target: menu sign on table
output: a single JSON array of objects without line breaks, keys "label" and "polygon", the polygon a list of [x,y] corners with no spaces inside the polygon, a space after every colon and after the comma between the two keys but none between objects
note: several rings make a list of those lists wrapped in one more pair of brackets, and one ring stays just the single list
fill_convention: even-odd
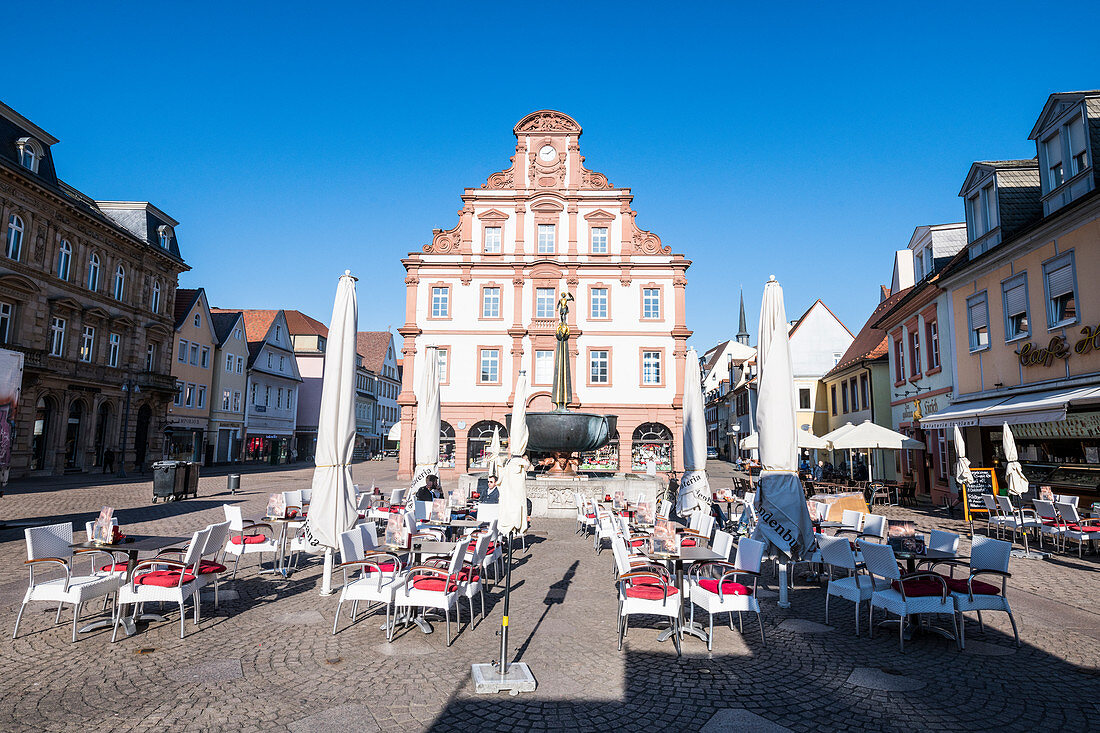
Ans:
[{"label": "menu sign on table", "polygon": [[650,540],[651,553],[656,554],[678,555],[680,550],[680,541],[671,522],[664,518],[657,518],[655,522],[653,534]]},{"label": "menu sign on table", "polygon": [[625,492],[620,490],[621,491],[615,491],[613,496],[612,503],[614,510],[619,511],[625,508]]},{"label": "menu sign on table", "polygon": [[447,504],[447,500],[442,498],[433,499],[430,515],[430,521],[445,523],[449,521],[450,517],[450,513]]},{"label": "menu sign on table", "polygon": [[387,521],[385,537],[385,544],[392,547],[406,548],[408,545],[409,535],[404,516],[399,514],[392,514]]},{"label": "menu sign on table", "polygon": [[637,506],[637,522],[644,524],[653,524],[655,515],[653,505],[645,501],[640,501]]},{"label": "menu sign on table", "polygon": [[275,493],[270,495],[266,515],[267,517],[276,518],[284,518],[286,514],[286,502],[284,493]]},{"label": "menu sign on table", "polygon": [[813,523],[817,523],[822,519],[819,514],[818,510],[817,501],[807,501],[807,507],[812,524]]},{"label": "menu sign on table", "polygon": [[459,488],[450,493],[451,501],[451,506],[458,508],[466,506],[467,500],[465,489]]},{"label": "menu sign on table", "polygon": [[924,537],[916,534],[914,522],[906,520],[888,520],[888,536],[887,543],[897,551],[911,552],[920,554],[924,552]]},{"label": "menu sign on table", "polygon": [[105,506],[101,508],[99,516],[95,521],[92,528],[92,541],[101,544],[111,544],[113,540],[113,523],[112,519],[113,511],[112,507]]}]

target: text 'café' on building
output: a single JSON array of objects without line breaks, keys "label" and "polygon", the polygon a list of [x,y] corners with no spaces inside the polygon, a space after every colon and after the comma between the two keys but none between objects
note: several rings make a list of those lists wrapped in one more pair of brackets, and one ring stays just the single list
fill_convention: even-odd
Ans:
[{"label": "text 'caf\u00e9' on building", "polygon": [[406,320],[399,332],[404,337],[399,476],[410,478],[414,464],[415,391],[426,346],[439,347],[442,413],[440,473],[444,478],[486,469],[489,444],[495,427],[506,447],[517,374],[526,369],[532,383],[528,410],[550,411],[558,297],[567,291],[573,298],[568,315],[575,409],[618,416],[618,434],[608,446],[584,456],[579,470],[613,473],[645,471],[651,460],[661,472],[682,471],[682,401],[686,353],[685,294],[688,260],[636,225],[630,189],[613,186],[603,174],[586,169],[579,147],[580,126],[566,114],[545,110],[526,115],[515,127],[516,147],[510,168],[493,174],[478,188],[464,189],[458,224],[449,230],[435,230],[431,243],[402,260],[407,272]]}]

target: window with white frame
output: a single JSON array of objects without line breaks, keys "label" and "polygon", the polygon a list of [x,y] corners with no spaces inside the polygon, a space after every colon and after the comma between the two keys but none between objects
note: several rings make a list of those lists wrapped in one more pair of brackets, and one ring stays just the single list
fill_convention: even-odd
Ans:
[{"label": "window with white frame", "polygon": [[909,340],[909,346],[910,368],[909,373],[911,377],[919,376],[921,372],[920,350],[921,348],[919,331],[915,328],[908,332]]},{"label": "window with white frame", "polygon": [[449,317],[449,287],[442,286],[431,288],[431,312],[433,318],[445,318]]},{"label": "window with white frame", "polygon": [[265,385],[264,396],[264,406],[269,408],[271,401],[271,385]]},{"label": "window with white frame", "polygon": [[484,251],[487,253],[500,253],[502,250],[502,227],[485,227],[485,238]]},{"label": "window with white frame", "polygon": [[116,270],[114,284],[114,298],[119,301],[123,300],[125,293],[125,270],[123,266],[119,265]]},{"label": "window with white frame", "polygon": [[158,280],[154,280],[152,289],[150,309],[155,314],[159,313],[160,309],[161,291],[161,286]]},{"label": "window with white frame", "polygon": [[989,347],[989,336],[988,305],[986,292],[984,291],[967,299],[969,346],[971,353]]},{"label": "window with white frame", "polygon": [[799,388],[799,410],[811,410],[811,390],[808,388]]},{"label": "window with white frame", "polygon": [[66,321],[63,318],[54,317],[51,319],[50,348],[50,355],[60,357],[64,355],[64,348]]},{"label": "window with white frame", "polygon": [[642,296],[642,318],[649,319],[658,319],[661,317],[660,310],[660,289],[656,288],[644,288]]},{"label": "window with white frame", "polygon": [[1028,299],[1027,276],[1025,271],[1007,280],[1002,283],[1002,299],[1004,312],[1005,332],[1005,341],[1010,341],[1028,336],[1030,331],[1028,309]]},{"label": "window with white frame", "polygon": [[500,375],[499,371],[500,353],[499,349],[481,349],[480,354],[480,382],[485,383],[498,383]]},{"label": "window with white frame", "polygon": [[120,341],[120,335],[117,333],[110,333],[108,341],[108,356],[107,363],[109,367],[117,368],[119,363]]},{"label": "window with white frame", "polygon": [[182,406],[184,398],[184,393],[186,385],[181,382],[177,382],[177,392],[175,396],[174,403],[175,406]]},{"label": "window with white frame", "polygon": [[189,408],[194,407],[196,385],[189,383],[185,385],[184,394],[184,406]]},{"label": "window with white frame", "polygon": [[553,380],[553,351],[549,350],[536,350],[534,353],[534,383],[541,385],[551,384]]},{"label": "window with white frame", "polygon": [[233,395],[232,410],[235,412],[240,412],[241,408],[241,392],[234,390]]},{"label": "window with white frame", "polygon": [[202,385],[197,386],[196,407],[201,408],[205,407],[206,395],[207,387]]},{"label": "window with white frame", "polygon": [[994,195],[994,186],[992,181],[967,198],[967,217],[970,230],[970,239],[975,240],[995,228],[998,224],[998,218]]},{"label": "window with white frame", "polygon": [[552,318],[555,314],[555,299],[556,292],[554,288],[536,288],[536,318]]},{"label": "window with white frame", "polygon": [[13,304],[5,302],[0,302],[0,343],[8,343],[12,335]]},{"label": "window with white frame", "polygon": [[203,346],[201,350],[201,358],[200,360],[202,368],[209,368],[210,355],[210,351],[209,347]]},{"label": "window with white frame", "polygon": [[38,173],[39,169],[39,164],[44,156],[45,151],[38,141],[28,136],[24,136],[16,140],[16,146],[19,158],[20,165],[34,173]]},{"label": "window with white frame", "polygon": [[278,371],[282,374],[285,370],[285,357],[280,355],[279,360],[279,364]]},{"label": "window with white frame", "polygon": [[556,252],[556,224],[537,224],[537,253],[542,254],[552,254]]},{"label": "window with white frame", "polygon": [[57,274],[58,278],[64,281],[68,281],[69,279],[72,255],[72,249],[71,245],[68,241],[63,239],[60,244],[58,257]]},{"label": "window with white frame", "polygon": [[193,323],[196,328],[201,328],[201,314],[196,313],[193,319]]},{"label": "window with white frame", "polygon": [[145,365],[145,371],[150,372],[155,372],[157,368],[157,358],[158,346],[156,342],[150,342],[147,346],[146,360]]},{"label": "window with white frame", "polygon": [[21,257],[21,253],[24,230],[24,224],[22,218],[15,214],[11,214],[9,217],[7,237],[6,253],[8,258],[18,261]]},{"label": "window with white frame", "polygon": [[283,387],[278,387],[277,390],[277,394],[276,405],[277,409],[282,409],[283,393]]},{"label": "window with white frame", "polygon": [[1041,148],[1044,154],[1044,159],[1046,167],[1046,175],[1045,180],[1048,192],[1060,187],[1065,180],[1062,158],[1062,136],[1059,130],[1042,141]]},{"label": "window with white frame", "polygon": [[162,225],[157,228],[159,246],[164,249],[168,249],[170,244],[172,233],[170,228],[166,225]]},{"label": "window with white frame", "polygon": [[85,362],[91,362],[93,358],[93,354],[95,338],[95,328],[91,326],[84,326],[82,330],[80,348],[80,361]]},{"label": "window with white frame", "polygon": [[293,389],[287,389],[287,410],[293,410],[294,397],[295,393]]},{"label": "window with white frame", "polygon": [[608,227],[593,227],[591,230],[591,252],[595,254],[604,254],[608,253]]},{"label": "window with white frame", "polygon": [[[445,348],[437,348],[437,357],[438,375],[441,382],[449,382],[448,363],[449,349]],[[383,397],[389,397],[389,385],[383,382]]]},{"label": "window with white frame", "polygon": [[1077,322],[1078,312],[1076,298],[1076,285],[1074,251],[1069,251],[1043,264],[1043,268],[1047,305],[1048,327],[1055,328]]},{"label": "window with white frame", "polygon": [[180,339],[177,359],[181,363],[187,363],[189,342],[185,339]]},{"label": "window with white frame", "polygon": [[1070,177],[1077,176],[1089,167],[1084,124],[1082,116],[1077,116],[1066,125],[1068,150],[1070,165]]},{"label": "window with white frame", "polygon": [[189,361],[190,365],[198,366],[199,362],[199,345],[196,343],[191,343],[189,349]]},{"label": "window with white frame", "polygon": [[643,385],[657,385],[661,384],[661,361],[662,353],[659,351],[642,351],[642,381]]},{"label": "window with white frame", "polygon": [[934,369],[940,366],[939,342],[938,337],[938,322],[933,319],[925,321],[925,333],[928,346],[928,369]]},{"label": "window with white frame", "polygon": [[609,352],[606,350],[594,350],[590,352],[590,383],[596,385],[609,384],[610,379],[609,372]]},{"label": "window with white frame", "polygon": [[501,289],[498,287],[487,287],[482,290],[482,318],[500,318],[501,294]]},{"label": "window with white frame", "polygon": [[243,357],[237,357],[236,364],[236,373],[241,374],[243,373],[244,361]]},{"label": "window with white frame", "polygon": [[900,383],[904,381],[904,348],[900,339],[896,337],[893,341],[894,373],[895,383]]},{"label": "window with white frame", "polygon": [[594,288],[590,290],[590,319],[606,319],[609,317],[608,308],[608,288]]},{"label": "window with white frame", "polygon": [[225,389],[227,390],[223,390],[222,410],[227,411],[230,409],[231,399],[232,394],[231,390]]},{"label": "window with white frame", "polygon": [[267,365],[268,369],[272,369],[273,367],[273,354],[268,352],[267,357]]},{"label": "window with white frame", "polygon": [[239,328],[235,328],[233,334],[235,339],[239,341],[242,340],[243,335],[242,334],[242,330]]},{"label": "window with white frame", "polygon": [[233,354],[226,354],[226,362],[225,369],[226,373],[232,373],[234,368],[234,364],[235,358]]},{"label": "window with white frame", "polygon": [[100,260],[97,254],[93,253],[89,260],[87,282],[87,287],[90,291],[94,291],[98,290],[98,284],[100,273]]}]

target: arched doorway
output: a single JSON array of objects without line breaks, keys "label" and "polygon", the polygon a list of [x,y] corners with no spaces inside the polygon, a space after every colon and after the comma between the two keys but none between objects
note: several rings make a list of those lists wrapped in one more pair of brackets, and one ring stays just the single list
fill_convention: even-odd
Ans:
[{"label": "arched doorway", "polygon": [[647,471],[650,460],[654,462],[657,471],[672,472],[673,438],[671,431],[661,423],[652,422],[642,424],[633,431],[632,442],[631,471]]},{"label": "arched doorway", "polygon": [[105,402],[100,405],[97,415],[94,437],[94,466],[104,466],[104,456],[105,452],[108,448],[107,442],[110,434],[111,412],[112,412],[110,403]]},{"label": "arched doorway", "polygon": [[135,464],[139,471],[143,471],[148,449],[149,431],[152,414],[151,408],[145,403],[138,411],[138,415],[134,441]]},{"label": "arched doorway", "polygon": [[65,433],[65,470],[76,470],[81,468],[82,460],[80,446],[85,415],[85,406],[81,400],[74,400],[71,404],[69,409]]},{"label": "arched doorway", "polygon": [[40,397],[36,404],[35,418],[32,435],[31,458],[31,470],[41,470],[46,468],[47,449],[52,420],[56,408],[52,398]]},{"label": "arched doorway", "polygon": [[487,470],[489,461],[491,445],[494,429],[498,431],[502,451],[506,451],[508,443],[508,436],[507,429],[497,421],[486,420],[474,424],[469,430],[467,440],[467,470]]}]

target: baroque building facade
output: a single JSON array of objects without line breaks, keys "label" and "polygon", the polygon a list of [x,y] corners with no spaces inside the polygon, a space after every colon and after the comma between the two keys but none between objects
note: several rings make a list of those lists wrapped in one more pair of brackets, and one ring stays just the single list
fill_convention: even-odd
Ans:
[{"label": "baroque building facade", "polygon": [[517,140],[511,167],[491,175],[481,187],[464,189],[458,223],[450,230],[435,230],[431,242],[402,260],[407,272],[406,319],[401,329],[403,364],[399,477],[410,478],[413,470],[415,395],[422,355],[429,344],[439,348],[442,414],[440,474],[445,477],[484,469],[494,428],[507,445],[507,416],[513,407],[515,381],[521,369],[531,377],[530,411],[550,410],[558,298],[565,292],[573,298],[568,315],[575,409],[618,416],[618,433],[611,445],[583,458],[580,469],[613,473],[645,471],[652,461],[659,472],[682,472],[682,405],[686,347],[685,298],[689,261],[662,242],[658,235],[637,227],[630,189],[612,185],[605,175],[585,168],[579,145],[581,127],[569,116],[549,109],[527,114],[512,130]]},{"label": "baroque building facade", "polygon": [[95,201],[58,178],[51,148],[58,140],[8,106],[0,102],[0,224],[4,246],[0,263],[0,341],[4,347],[23,352],[25,360],[21,400],[14,417],[11,477],[97,470],[109,467],[144,465],[162,455],[167,407],[176,394],[175,380],[170,374],[174,328],[173,311],[178,275],[189,269],[181,257],[174,229],[178,223],[149,202]]}]

